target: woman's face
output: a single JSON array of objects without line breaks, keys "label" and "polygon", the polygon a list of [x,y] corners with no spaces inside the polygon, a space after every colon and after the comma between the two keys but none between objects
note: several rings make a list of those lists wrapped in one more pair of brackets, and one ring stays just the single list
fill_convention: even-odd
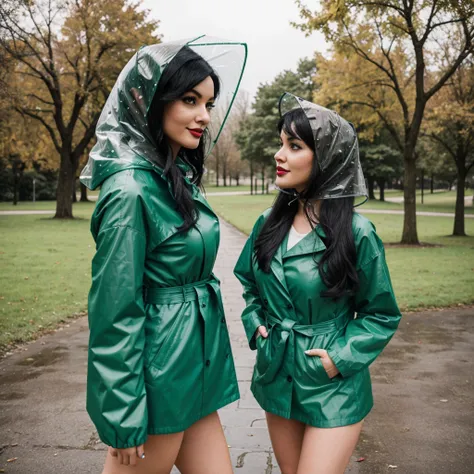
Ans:
[{"label": "woman's face", "polygon": [[211,118],[209,113],[214,106],[214,84],[210,76],[209,76],[189,91],[184,94],[181,98],[166,105],[164,110],[163,121],[163,130],[171,147],[174,157],[176,157],[181,147],[190,149],[194,149],[198,147],[201,137]]},{"label": "woman's face", "polygon": [[313,164],[313,150],[301,140],[288,135],[282,130],[280,135],[281,143],[281,147],[275,155],[276,167],[276,179],[275,184],[282,189],[294,188],[296,191],[301,192],[306,188],[309,180]]}]

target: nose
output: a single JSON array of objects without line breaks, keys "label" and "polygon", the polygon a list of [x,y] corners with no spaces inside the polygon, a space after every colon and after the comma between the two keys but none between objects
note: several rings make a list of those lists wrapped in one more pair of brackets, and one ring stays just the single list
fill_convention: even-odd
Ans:
[{"label": "nose", "polygon": [[274,158],[277,163],[278,164],[283,163],[286,159],[283,152],[283,147],[282,147],[275,153]]},{"label": "nose", "polygon": [[209,124],[211,117],[208,109],[204,104],[199,110],[198,116],[196,118],[196,122],[201,124],[205,126]]}]

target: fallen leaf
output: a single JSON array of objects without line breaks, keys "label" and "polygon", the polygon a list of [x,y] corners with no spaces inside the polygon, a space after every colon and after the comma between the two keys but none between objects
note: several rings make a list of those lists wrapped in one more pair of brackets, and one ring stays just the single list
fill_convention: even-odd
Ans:
[{"label": "fallen leaf", "polygon": [[8,459],[7,460],[8,463],[16,461],[18,458],[16,457]]},{"label": "fallen leaf", "polygon": [[361,457],[357,459],[356,462],[361,462],[365,461],[365,457]]},{"label": "fallen leaf", "polygon": [[18,443],[13,443],[9,446],[14,447],[18,446]]},{"label": "fallen leaf", "polygon": [[441,400],[439,401],[445,403],[449,401],[446,399],[439,399]]},{"label": "fallen leaf", "polygon": [[395,465],[389,465],[388,467],[392,469],[395,469],[399,466]]}]

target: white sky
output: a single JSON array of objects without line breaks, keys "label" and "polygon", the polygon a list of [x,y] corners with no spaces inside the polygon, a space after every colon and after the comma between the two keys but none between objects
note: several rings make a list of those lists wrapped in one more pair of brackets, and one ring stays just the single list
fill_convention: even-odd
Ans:
[{"label": "white sky", "polygon": [[[295,70],[299,59],[312,56],[316,50],[322,52],[326,51],[326,44],[323,37],[318,33],[308,37],[290,25],[290,21],[299,21],[299,11],[293,0],[169,0],[165,1],[145,0],[143,5],[151,11],[152,17],[161,21],[159,31],[163,36],[163,41],[177,40],[205,34],[231,40],[236,40],[248,43],[248,60],[241,87],[249,92],[252,99],[260,83],[269,82],[279,73],[286,69]],[[306,4],[313,10],[318,2],[314,0],[307,0]]]}]

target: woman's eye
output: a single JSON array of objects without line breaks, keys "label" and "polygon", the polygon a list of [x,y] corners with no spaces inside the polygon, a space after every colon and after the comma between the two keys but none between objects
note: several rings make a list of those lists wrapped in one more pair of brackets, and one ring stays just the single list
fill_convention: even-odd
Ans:
[{"label": "woman's eye", "polygon": [[292,150],[300,150],[301,148],[301,147],[295,144],[292,144],[291,147]]},{"label": "woman's eye", "polygon": [[183,102],[187,104],[194,105],[196,104],[196,98],[191,96],[187,97],[183,97]]},{"label": "woman's eye", "polygon": [[209,110],[213,110],[211,109],[215,108],[215,104],[213,103],[208,103],[206,106],[206,108]]}]

